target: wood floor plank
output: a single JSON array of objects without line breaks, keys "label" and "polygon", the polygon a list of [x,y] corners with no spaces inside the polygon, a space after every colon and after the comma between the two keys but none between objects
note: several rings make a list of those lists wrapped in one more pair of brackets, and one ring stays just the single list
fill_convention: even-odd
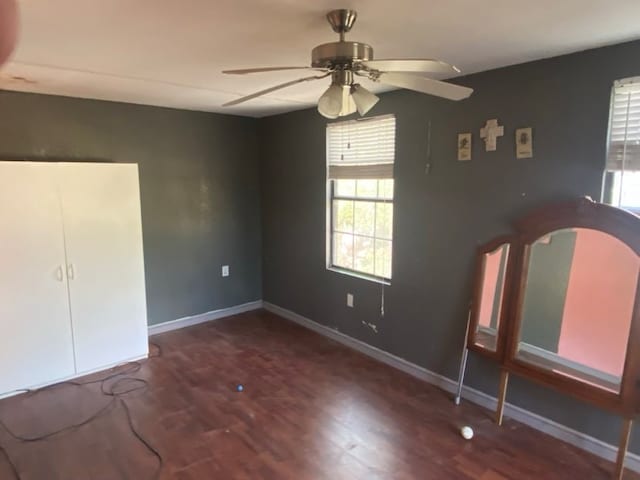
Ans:
[{"label": "wood floor plank", "polygon": [[[475,479],[479,480],[534,479],[611,479],[614,465],[507,418],[502,429],[492,422],[492,412],[466,402],[455,408],[449,394],[267,312],[257,311],[152,337],[152,341],[161,347],[162,355],[143,362],[140,370],[130,376],[148,381],[148,387],[122,396],[90,423],[40,442],[17,442],[0,428],[0,445],[8,452],[23,480],[111,480],[115,479],[240,480],[410,480]],[[37,436],[88,419],[112,400],[101,393],[99,384],[80,386],[61,386],[33,394],[22,395],[0,401],[0,419],[14,432],[23,436]],[[164,458],[159,478],[154,476],[159,462],[130,429],[121,399],[127,403],[135,428]],[[465,423],[474,426],[475,436],[470,442],[462,439],[457,430]],[[0,480],[14,480],[6,459],[0,455]],[[629,471],[624,478],[640,479]],[[241,393],[235,389],[238,384],[245,386]]]}]

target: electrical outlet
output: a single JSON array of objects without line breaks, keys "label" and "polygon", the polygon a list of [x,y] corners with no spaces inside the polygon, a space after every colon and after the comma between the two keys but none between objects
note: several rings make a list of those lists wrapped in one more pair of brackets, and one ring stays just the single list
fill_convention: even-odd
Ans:
[{"label": "electrical outlet", "polygon": [[227,277],[230,275],[229,266],[227,265],[223,265],[222,268],[222,277]]},{"label": "electrical outlet", "polygon": [[349,293],[347,293],[347,306],[353,308],[354,306],[354,298],[353,294]]}]

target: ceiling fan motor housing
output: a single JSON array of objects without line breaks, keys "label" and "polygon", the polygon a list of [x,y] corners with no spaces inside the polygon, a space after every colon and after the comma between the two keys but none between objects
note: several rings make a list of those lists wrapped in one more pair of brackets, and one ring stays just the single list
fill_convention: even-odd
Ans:
[{"label": "ceiling fan motor housing", "polygon": [[316,47],[312,50],[312,67],[317,68],[328,68],[349,66],[359,62],[373,60],[373,50],[371,46],[363,43],[357,42],[340,41],[323,44]]},{"label": "ceiling fan motor housing", "polygon": [[357,11],[348,9],[337,9],[329,12],[326,17],[333,30],[340,35],[340,41],[323,44],[316,47],[312,50],[312,67],[316,68],[343,69],[351,67],[355,63],[366,61],[373,60],[373,50],[371,46],[360,42],[349,42],[344,40],[345,33],[349,32],[355,23],[357,16]]}]

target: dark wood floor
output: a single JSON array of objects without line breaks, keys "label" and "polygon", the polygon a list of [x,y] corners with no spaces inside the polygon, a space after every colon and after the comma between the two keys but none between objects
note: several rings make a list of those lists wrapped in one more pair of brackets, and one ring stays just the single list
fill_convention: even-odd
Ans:
[{"label": "dark wood floor", "polygon": [[[22,480],[150,479],[155,478],[184,480],[279,479],[422,479],[608,479],[613,465],[508,419],[502,429],[493,424],[491,413],[467,402],[456,408],[446,393],[268,313],[255,312],[152,337],[162,349],[162,356],[144,361],[141,369],[134,376],[148,380],[148,388],[123,395],[135,427],[164,458],[161,474],[155,476],[158,460],[130,431],[124,406],[117,400],[91,423],[38,442],[18,442],[0,428],[0,443],[13,459]],[[100,384],[81,386],[64,386],[0,401],[0,417],[14,433],[24,436],[38,436],[86,419],[112,400],[100,393]],[[457,432],[462,424],[473,425],[477,436],[471,441],[464,441]],[[14,479],[6,459],[0,456],[0,479]],[[246,388],[241,394],[234,389],[239,382]],[[639,478],[628,473],[626,478]]]}]

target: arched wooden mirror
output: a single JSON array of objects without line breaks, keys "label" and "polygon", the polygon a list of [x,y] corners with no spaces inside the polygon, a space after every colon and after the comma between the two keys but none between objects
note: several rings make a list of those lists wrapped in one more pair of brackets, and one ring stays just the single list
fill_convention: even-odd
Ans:
[{"label": "arched wooden mirror", "polygon": [[637,280],[640,258],[626,243],[609,234],[592,228],[565,228],[548,233],[525,246],[522,281],[516,318],[517,326],[513,346],[509,358],[515,363],[543,373],[550,379],[567,380],[597,388],[600,395],[620,395],[637,287]]},{"label": "arched wooden mirror", "polygon": [[502,365],[497,422],[501,423],[509,373],[515,374],[543,384],[620,415],[625,419],[616,472],[620,479],[632,421],[640,410],[640,218],[627,211],[584,199],[548,206],[533,212],[515,222],[513,236],[497,238],[478,250],[474,290],[468,334],[468,348],[495,359]]},{"label": "arched wooden mirror", "polygon": [[631,213],[585,199],[544,208],[525,217],[516,223],[519,259],[513,280],[513,297],[509,308],[512,327],[509,331],[505,364],[509,370],[556,388],[603,408],[628,417],[637,412],[640,389],[640,340],[638,275],[640,271],[640,219]]}]

